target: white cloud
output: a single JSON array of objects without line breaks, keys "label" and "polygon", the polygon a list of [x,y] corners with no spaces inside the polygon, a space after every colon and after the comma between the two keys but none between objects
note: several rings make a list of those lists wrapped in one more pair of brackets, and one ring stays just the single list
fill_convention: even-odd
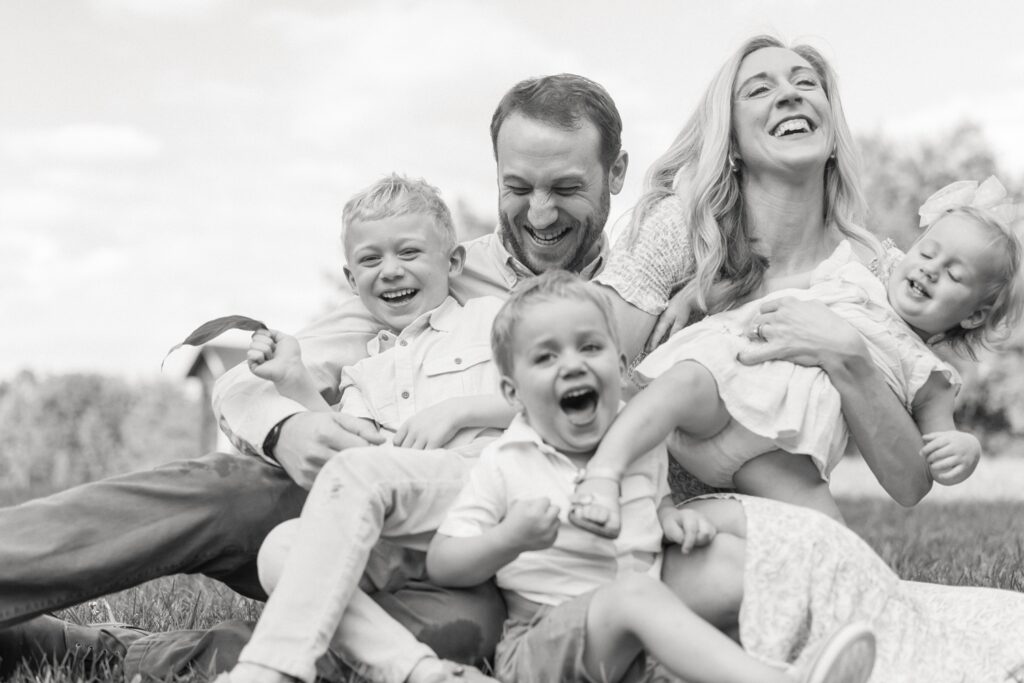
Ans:
[{"label": "white cloud", "polygon": [[13,130],[0,135],[0,150],[5,155],[20,161],[58,161],[70,163],[86,163],[135,162],[150,160],[159,156],[163,147],[159,138],[133,127],[104,124],[72,124],[54,128]]},{"label": "white cloud", "polygon": [[223,8],[226,0],[91,0],[90,5],[100,13],[108,14],[137,16],[154,19],[173,18],[181,18],[194,19],[207,16]]}]

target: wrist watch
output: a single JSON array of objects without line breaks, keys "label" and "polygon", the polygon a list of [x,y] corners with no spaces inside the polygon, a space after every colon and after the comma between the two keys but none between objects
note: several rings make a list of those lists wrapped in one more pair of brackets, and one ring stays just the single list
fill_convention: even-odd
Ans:
[{"label": "wrist watch", "polygon": [[276,460],[275,449],[278,442],[283,425],[296,414],[292,414],[284,418],[274,425],[268,433],[264,440],[262,446],[263,454],[272,459]]}]

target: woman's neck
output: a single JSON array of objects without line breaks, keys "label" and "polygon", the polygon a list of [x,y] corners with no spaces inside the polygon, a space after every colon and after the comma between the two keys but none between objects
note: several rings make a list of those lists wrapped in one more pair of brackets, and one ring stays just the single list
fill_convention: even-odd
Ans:
[{"label": "woman's neck", "polygon": [[836,238],[832,231],[826,228],[824,217],[824,178],[820,176],[815,180],[799,183],[771,178],[745,178],[743,186],[745,216],[750,236],[758,240],[757,250],[769,259],[768,278],[783,277],[812,270],[833,251],[836,245]]}]

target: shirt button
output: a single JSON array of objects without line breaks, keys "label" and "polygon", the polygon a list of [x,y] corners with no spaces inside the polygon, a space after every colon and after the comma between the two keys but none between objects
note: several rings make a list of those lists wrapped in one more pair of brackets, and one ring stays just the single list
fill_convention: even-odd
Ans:
[{"label": "shirt button", "polygon": [[401,395],[403,399],[408,399],[410,395],[408,391],[403,391]]},{"label": "shirt button", "polygon": [[407,340],[401,340],[400,342],[400,346],[404,347],[408,345],[408,344]]},{"label": "shirt button", "polygon": [[454,359],[454,363],[458,365],[459,365],[463,362],[461,358],[457,357]]}]

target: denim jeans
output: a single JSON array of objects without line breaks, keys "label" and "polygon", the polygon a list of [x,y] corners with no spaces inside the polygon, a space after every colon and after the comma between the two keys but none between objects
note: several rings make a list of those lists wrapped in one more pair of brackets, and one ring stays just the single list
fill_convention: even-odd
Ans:
[{"label": "denim jeans", "polygon": [[[420,451],[389,446],[352,449],[332,458],[324,467],[314,483],[299,520],[276,530],[260,555],[260,573],[272,591],[265,610],[239,660],[263,665],[309,682],[316,677],[315,664],[331,643],[348,656],[357,652],[364,667],[359,672],[373,680],[402,681],[421,658],[432,654],[393,629],[385,631],[375,605],[358,588],[374,547],[381,537],[407,548],[424,550],[463,484],[480,446],[462,452],[443,450]],[[397,638],[407,642],[396,648]],[[368,630],[366,623],[378,625]]]},{"label": "denim jeans", "polygon": [[180,462],[83,485],[0,511],[0,627],[8,626],[40,614],[134,586],[154,578],[177,573],[202,573],[221,581],[243,595],[265,600],[266,594],[258,582],[256,556],[265,535],[280,522],[297,516],[307,493],[291,481],[284,471],[249,456],[215,453],[198,459]]}]

